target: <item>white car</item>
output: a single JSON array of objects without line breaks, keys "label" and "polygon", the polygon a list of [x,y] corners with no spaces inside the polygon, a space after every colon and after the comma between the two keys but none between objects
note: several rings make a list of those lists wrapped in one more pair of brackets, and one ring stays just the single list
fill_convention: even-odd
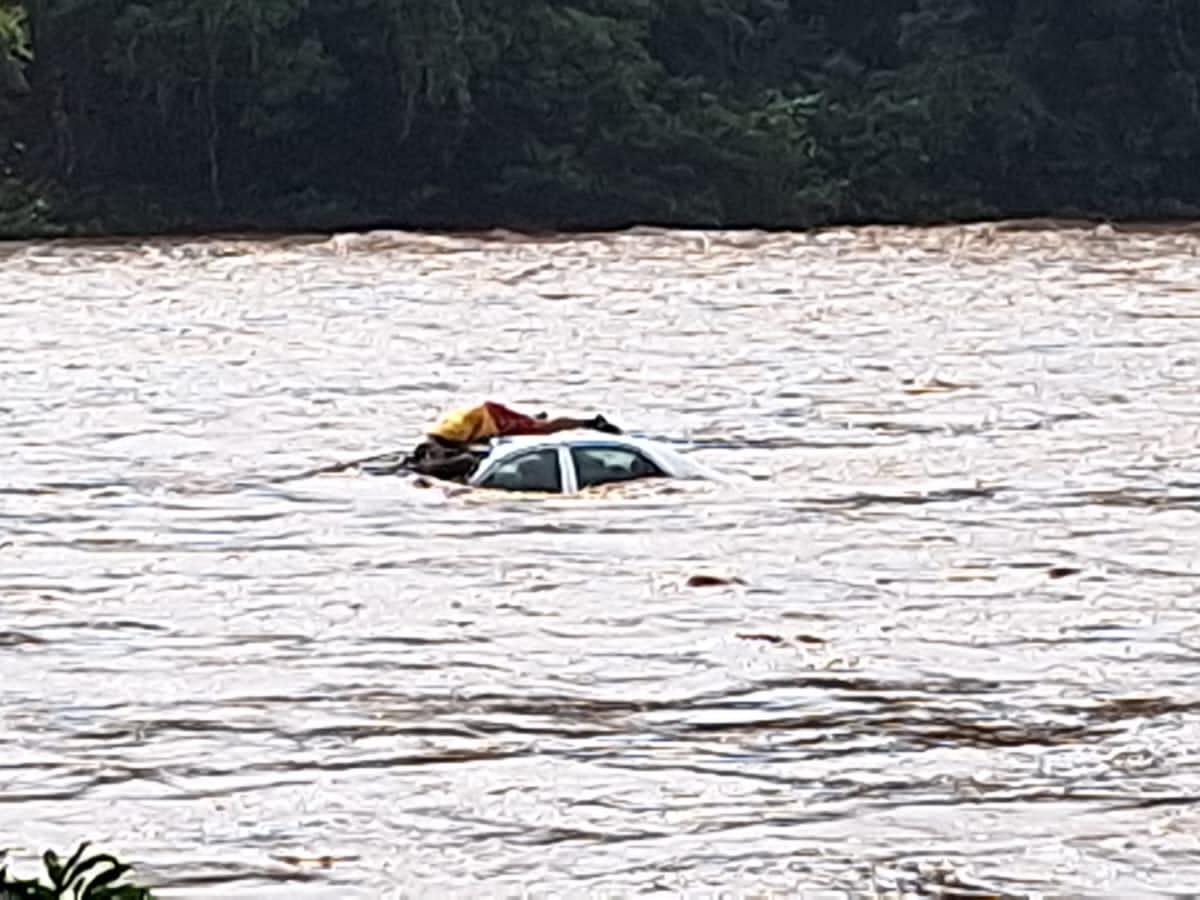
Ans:
[{"label": "white car", "polygon": [[623,435],[615,436],[589,431],[570,431],[550,435],[501,438],[493,441],[490,451],[467,479],[467,484],[477,487],[515,491],[571,494],[591,486],[655,477],[686,479],[724,480],[718,473],[682,455],[667,445],[646,439]]}]

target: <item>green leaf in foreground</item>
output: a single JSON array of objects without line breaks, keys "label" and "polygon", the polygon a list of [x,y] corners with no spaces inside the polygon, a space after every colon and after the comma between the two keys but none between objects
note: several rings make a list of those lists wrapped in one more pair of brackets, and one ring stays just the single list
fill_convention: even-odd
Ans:
[{"label": "green leaf in foreground", "polygon": [[50,885],[34,879],[16,879],[9,876],[7,867],[0,868],[0,900],[154,900],[149,889],[130,884],[117,884],[132,870],[130,865],[122,863],[112,855],[100,853],[85,858],[84,854],[91,843],[83,842],[64,865],[53,850],[46,851],[42,858]]}]

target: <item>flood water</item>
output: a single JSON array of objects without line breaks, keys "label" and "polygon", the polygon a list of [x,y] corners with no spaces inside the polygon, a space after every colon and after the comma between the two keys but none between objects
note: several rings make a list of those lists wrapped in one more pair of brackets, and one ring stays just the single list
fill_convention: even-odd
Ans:
[{"label": "flood water", "polygon": [[[134,863],[164,897],[667,896],[1190,896],[1200,882],[1200,459],[1200,232],[975,226],[782,234],[657,232],[536,239],[380,234],[303,239],[0,244],[0,846],[12,847],[17,873],[34,874],[34,853],[88,839]],[[659,483],[553,499],[441,489],[353,473],[277,481],[307,468],[410,446],[445,406],[491,398],[533,411],[606,415],[629,431],[663,438],[731,477],[729,483]],[[695,574],[731,579],[696,587]]]}]

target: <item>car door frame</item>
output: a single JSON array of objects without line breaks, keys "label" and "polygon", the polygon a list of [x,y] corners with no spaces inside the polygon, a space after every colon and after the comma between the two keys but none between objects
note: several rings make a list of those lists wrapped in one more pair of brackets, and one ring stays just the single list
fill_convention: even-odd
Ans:
[{"label": "car door frame", "polygon": [[574,459],[571,452],[573,446],[569,443],[565,442],[558,445],[560,473],[560,478],[563,494],[575,494],[579,491]]},{"label": "car door frame", "polygon": [[505,490],[490,487],[483,482],[498,468],[511,462],[515,462],[527,456],[552,450],[556,452],[558,457],[560,494],[577,493],[577,483],[573,460],[570,454],[570,448],[564,444],[547,445],[524,448],[505,455],[503,459],[490,461],[470,479],[470,483],[476,487],[492,490]]},{"label": "car door frame", "polygon": [[[560,449],[566,458],[566,469],[560,455],[560,467],[565,472],[569,470],[570,474],[571,493],[577,493],[580,491],[573,451],[593,448],[621,450],[640,457],[657,468],[664,478],[672,478],[670,467],[665,465],[651,453],[641,446],[619,441],[597,439],[580,441],[564,444]],[[603,482],[604,484],[625,482],[623,481]]]}]

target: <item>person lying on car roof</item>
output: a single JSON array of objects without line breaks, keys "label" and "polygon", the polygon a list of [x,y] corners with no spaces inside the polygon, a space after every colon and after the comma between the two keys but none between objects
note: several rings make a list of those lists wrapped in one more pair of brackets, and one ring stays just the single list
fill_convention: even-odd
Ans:
[{"label": "person lying on car roof", "polygon": [[424,474],[446,479],[465,478],[478,463],[479,456],[471,451],[471,446],[498,436],[545,435],[573,429],[588,429],[610,434],[622,434],[621,430],[599,414],[589,418],[557,417],[552,419],[543,414],[532,416],[521,413],[499,403],[489,401],[478,405],[454,409],[444,414],[429,430],[426,435],[404,462],[408,467]]}]

